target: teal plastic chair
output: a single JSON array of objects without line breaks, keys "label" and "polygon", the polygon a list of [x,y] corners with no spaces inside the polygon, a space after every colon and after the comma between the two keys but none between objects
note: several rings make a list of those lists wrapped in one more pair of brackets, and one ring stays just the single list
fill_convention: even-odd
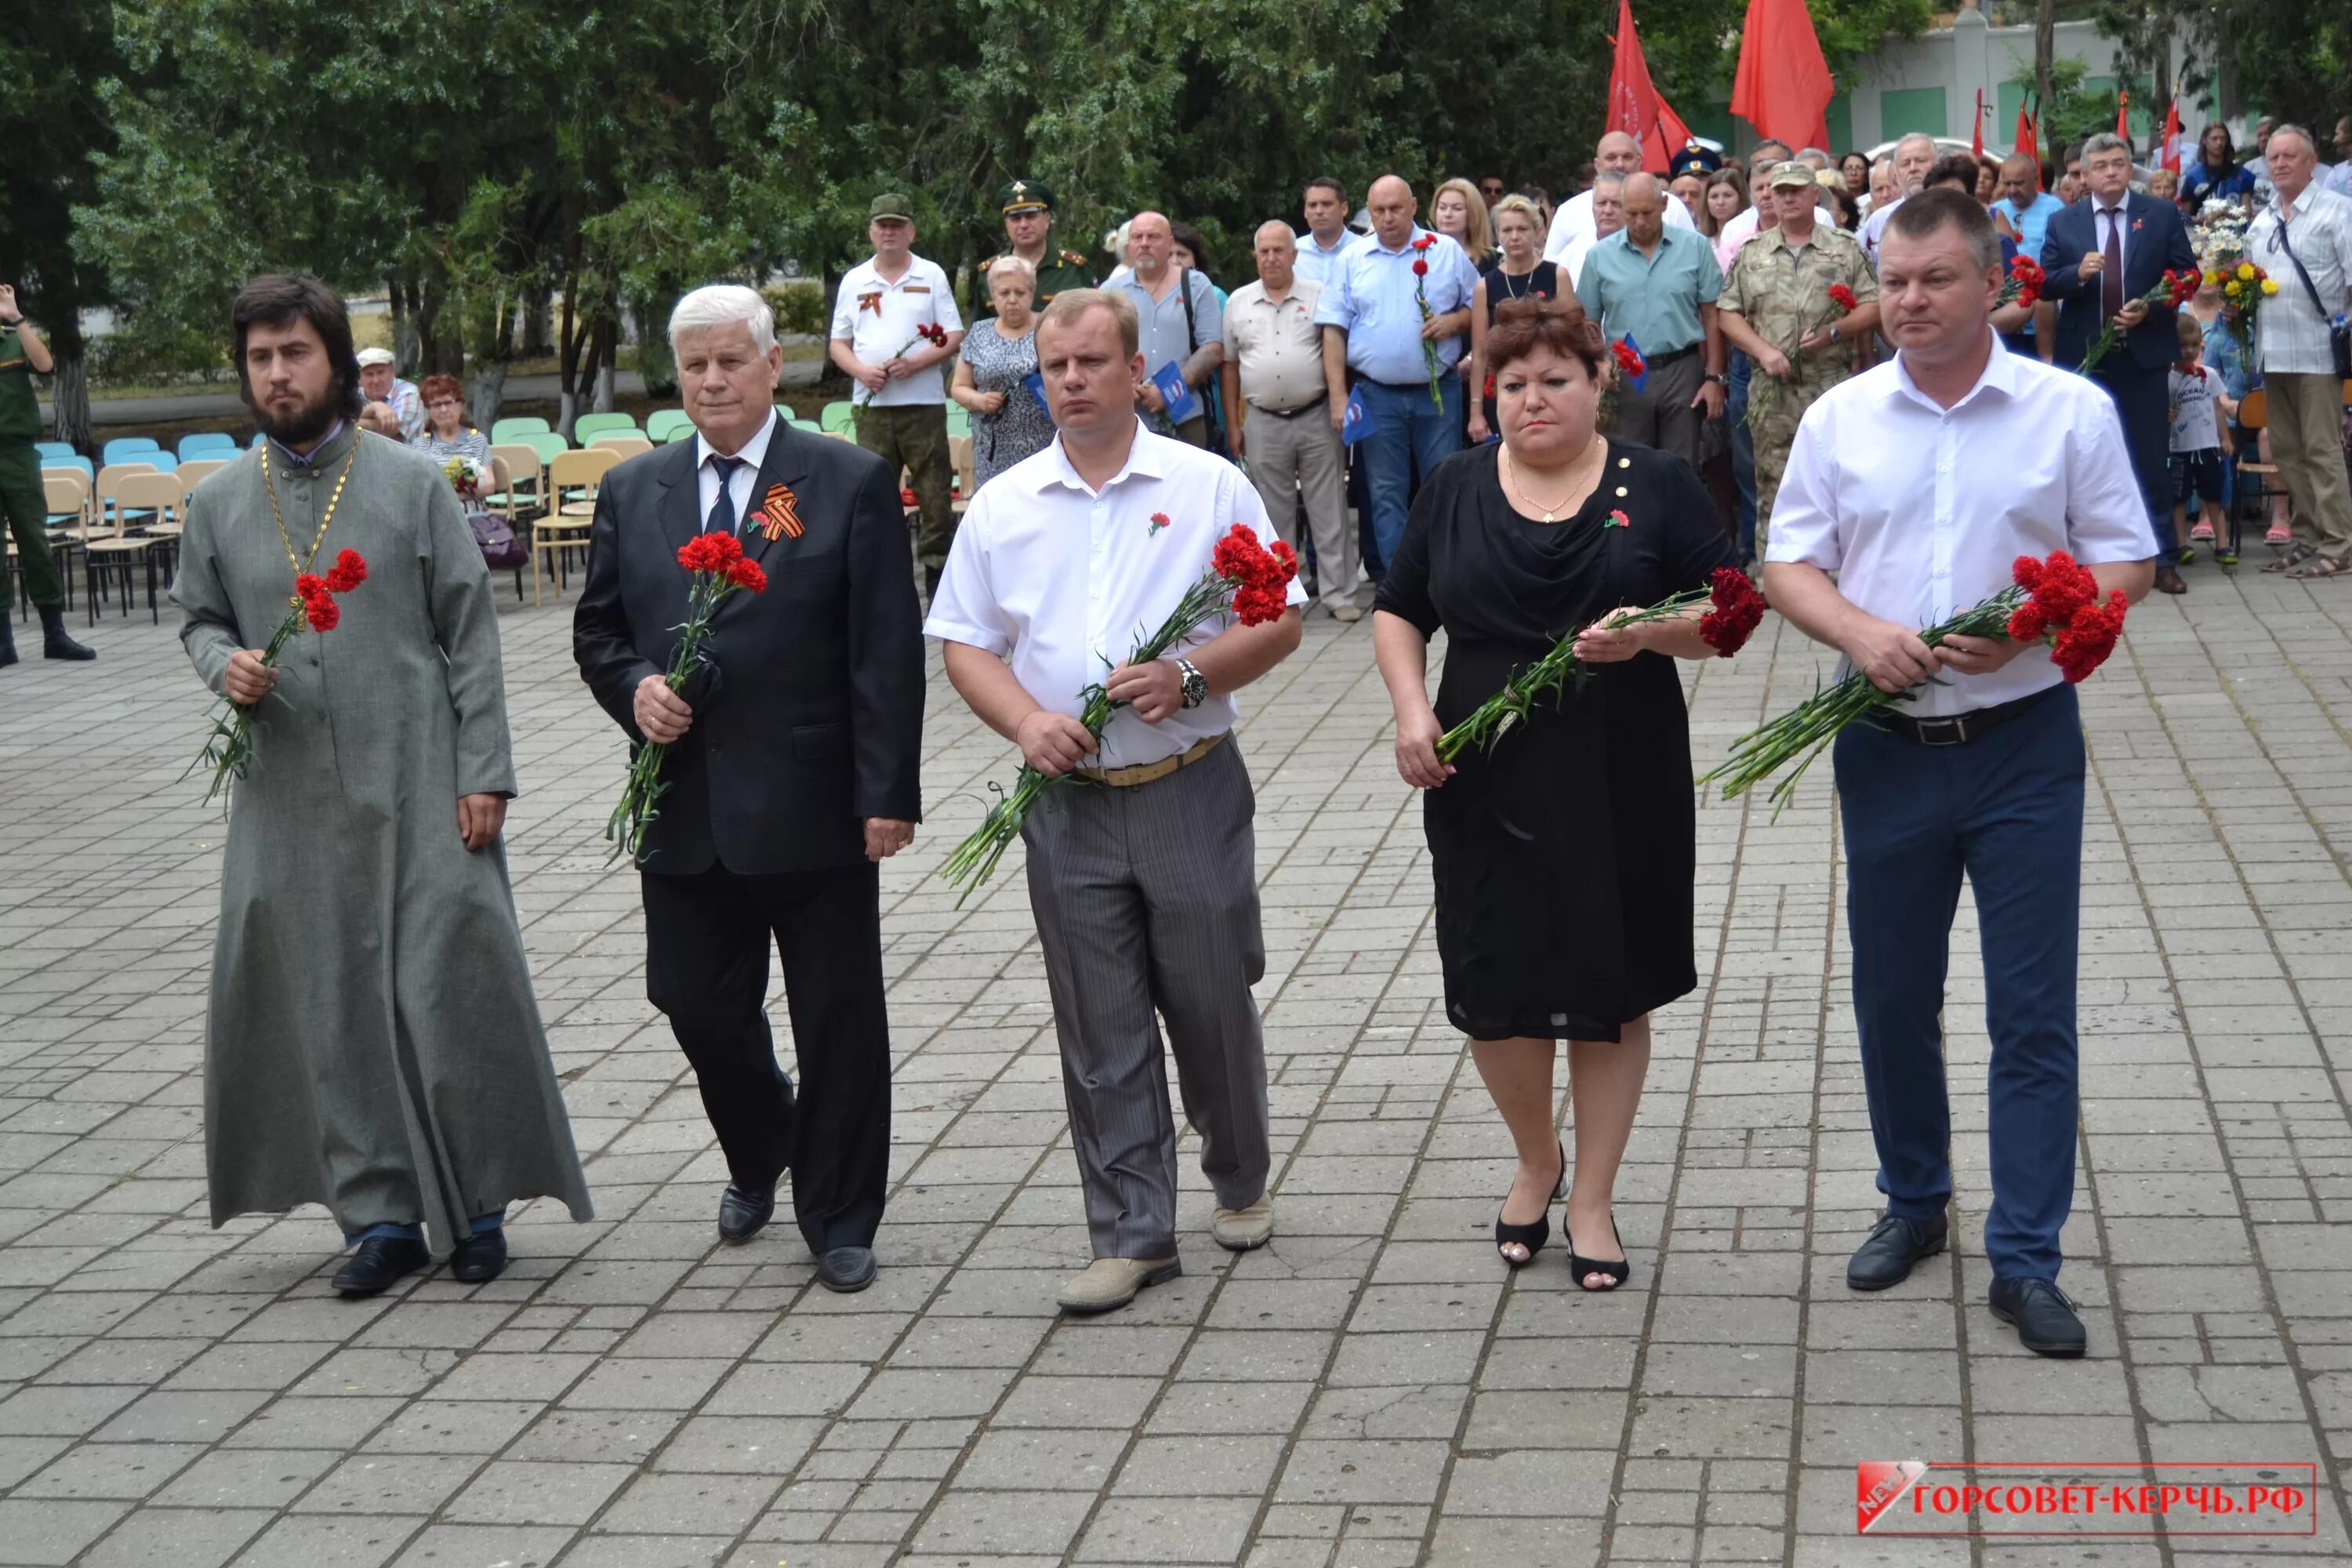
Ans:
[{"label": "teal plastic chair", "polygon": [[697,432],[690,421],[672,427],[665,437],[659,438],[662,444],[674,444],[693,439]]},{"label": "teal plastic chair", "polygon": [[674,432],[680,428],[691,428],[691,419],[683,409],[665,409],[656,411],[647,416],[644,427],[645,436],[657,444],[674,439]]},{"label": "teal plastic chair", "polygon": [[824,426],[819,423],[807,420],[795,416],[788,418],[787,422],[793,429],[814,435],[823,435],[826,433]]},{"label": "teal plastic chair", "polygon": [[545,418],[522,416],[498,419],[493,425],[490,438],[492,445],[504,445],[522,442],[526,437],[548,434],[551,427]]},{"label": "teal plastic chair", "polygon": [[636,421],[633,416],[616,413],[593,414],[578,416],[574,422],[573,436],[574,441],[583,446],[600,436],[614,434],[639,434]]},{"label": "teal plastic chair", "polygon": [[837,401],[826,405],[821,412],[820,427],[825,433],[850,431],[854,426],[853,404],[847,401]]},{"label": "teal plastic chair", "polygon": [[510,442],[501,442],[493,444],[517,444],[530,447],[538,455],[542,468],[551,463],[555,456],[572,449],[570,444],[559,434],[542,429],[538,432],[516,432],[511,437]]}]

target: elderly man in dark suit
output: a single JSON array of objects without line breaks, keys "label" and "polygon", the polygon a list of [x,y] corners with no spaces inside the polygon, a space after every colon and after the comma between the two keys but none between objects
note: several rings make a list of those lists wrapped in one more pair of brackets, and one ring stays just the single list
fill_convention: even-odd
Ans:
[{"label": "elderly man in dark suit", "polygon": [[2158,592],[2185,593],[2169,542],[2170,494],[2167,373],[2179,355],[2175,310],[2142,302],[2168,270],[2194,269],[2199,264],[2185,225],[2173,203],[2131,191],[2132,153],[2121,137],[2103,132],[2085,141],[2083,161],[2090,195],[2049,217],[2042,259],[2046,274],[2045,296],[2059,302],[2055,362],[2063,367],[2079,366],[2110,317],[2123,325],[2124,340],[2092,373],[2118,407],[2134,469],[2147,504]]},{"label": "elderly man in dark suit", "polygon": [[[889,1058],[878,923],[878,862],[910,843],[919,812],[919,765],[925,678],[912,565],[896,476],[870,452],[790,429],[772,407],[781,362],[771,310],[753,289],[720,284],[687,294],[670,322],[685,403],[698,435],[613,468],[596,498],[588,575],[575,616],[575,658],[597,700],[633,741],[667,743],[666,792],[639,861],[647,924],[647,988],[691,1063],[732,1177],[719,1207],[721,1239],[745,1243],[772,1218],[778,1178],[791,1171],[796,1221],[829,1289],[861,1290],[875,1276],[872,1244],[883,1210],[889,1147]],[[731,595],[713,617],[714,678],[674,692],[664,679],[689,588],[676,552],[701,531],[735,531],[769,577],[764,593]],[[763,1003],[772,937],[781,953],[801,1077],[799,1098],[777,1063]]]}]

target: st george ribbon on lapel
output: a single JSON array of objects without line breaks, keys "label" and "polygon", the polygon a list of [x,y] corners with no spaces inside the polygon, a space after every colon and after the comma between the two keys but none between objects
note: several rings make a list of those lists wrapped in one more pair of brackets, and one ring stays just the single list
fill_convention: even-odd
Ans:
[{"label": "st george ribbon on lapel", "polygon": [[765,539],[772,543],[781,534],[799,539],[804,531],[804,526],[797,515],[797,498],[788,486],[776,485],[771,487],[764,499],[761,510],[761,530]]}]

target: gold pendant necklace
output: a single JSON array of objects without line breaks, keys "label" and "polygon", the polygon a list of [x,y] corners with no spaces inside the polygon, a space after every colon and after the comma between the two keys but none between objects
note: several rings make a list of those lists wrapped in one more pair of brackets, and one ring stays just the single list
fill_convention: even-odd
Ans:
[{"label": "gold pendant necklace", "polygon": [[[1524,509],[1541,510],[1539,521],[1550,525],[1558,521],[1556,516],[1557,507],[1546,507],[1530,498],[1520,486],[1517,460],[1513,458],[1510,464],[1509,487]],[[1583,480],[1580,471],[1571,473],[1567,493],[1572,496]],[[1604,464],[1606,457],[1606,443],[1596,435],[1591,445]],[[1504,455],[1507,459],[1510,456],[1507,447]]]},{"label": "gold pendant necklace", "polygon": [[[355,430],[352,447],[306,557],[298,558],[282,517],[269,469],[269,440],[257,453],[262,468],[265,488],[281,542],[297,578],[311,569],[333,518],[362,444]],[[299,595],[289,595],[289,605],[298,609],[303,606]]]}]

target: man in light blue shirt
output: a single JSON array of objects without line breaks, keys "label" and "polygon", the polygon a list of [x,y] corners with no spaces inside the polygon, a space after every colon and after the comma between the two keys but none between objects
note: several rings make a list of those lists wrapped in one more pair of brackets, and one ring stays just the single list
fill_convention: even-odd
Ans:
[{"label": "man in light blue shirt", "polygon": [[[2006,221],[2018,255],[2037,258],[2041,256],[2050,217],[2065,207],[2054,194],[2040,189],[2040,169],[2032,157],[2014,153],[2002,162],[1998,189],[2000,195],[1990,209],[1998,222]],[[2043,349],[2054,343],[2055,305],[2037,302],[2031,321],[2019,331],[2003,335],[2010,351],[2053,363],[2053,353]]]},{"label": "man in light blue shirt", "polygon": [[1335,178],[1324,176],[1308,181],[1303,198],[1303,214],[1308,227],[1294,237],[1297,248],[1294,275],[1301,280],[1323,282],[1340,256],[1359,237],[1347,226],[1348,201],[1345,187]]},{"label": "man in light blue shirt", "polygon": [[[1406,181],[1390,174],[1373,183],[1367,201],[1374,232],[1357,240],[1328,269],[1314,319],[1324,330],[1324,356],[1333,377],[1344,375],[1371,421],[1372,430],[1358,444],[1368,469],[1376,547],[1383,563],[1392,560],[1403,534],[1416,480],[1461,447],[1464,411],[1443,403],[1446,386],[1462,395],[1454,368],[1464,351],[1478,273],[1458,244],[1416,226],[1417,203]],[[1330,416],[1336,426],[1344,421],[1345,409],[1334,407]],[[1436,363],[1433,374],[1424,342],[1434,345]]]},{"label": "man in light blue shirt", "polygon": [[[1136,309],[1145,374],[1134,387],[1143,419],[1156,433],[1169,435],[1195,447],[1208,447],[1207,389],[1223,363],[1223,309],[1208,279],[1197,269],[1174,266],[1172,226],[1162,214],[1148,211],[1137,214],[1129,226],[1129,272],[1105,286],[1106,291],[1126,296]],[[1196,398],[1192,411],[1181,420],[1173,419],[1155,378],[1172,363]]]},{"label": "man in light blue shirt", "polygon": [[1696,468],[1704,421],[1720,416],[1725,398],[1724,348],[1716,315],[1724,279],[1710,241],[1694,230],[1670,229],[1664,221],[1664,208],[1674,200],[1657,176],[1639,173],[1626,177],[1622,191],[1626,226],[1591,247],[1575,290],[1585,310],[1615,342],[1630,339],[1646,363],[1643,387],[1638,394],[1628,386],[1619,393],[1619,434],[1630,441],[1676,453]]}]

